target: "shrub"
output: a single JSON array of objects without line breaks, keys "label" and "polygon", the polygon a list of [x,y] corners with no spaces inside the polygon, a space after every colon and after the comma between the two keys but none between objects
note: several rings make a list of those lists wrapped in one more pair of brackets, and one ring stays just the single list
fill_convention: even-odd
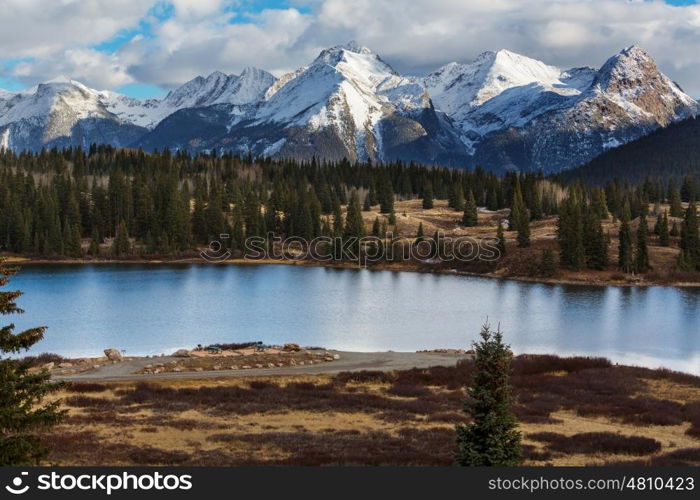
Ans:
[{"label": "shrub", "polygon": [[390,394],[395,396],[406,397],[423,397],[433,394],[430,390],[424,387],[420,386],[407,385],[407,384],[394,383],[386,392]]},{"label": "shrub", "polygon": [[87,382],[83,382],[75,383],[66,384],[66,390],[70,392],[79,393],[92,393],[103,392],[109,389],[109,386],[104,384]]},{"label": "shrub", "polygon": [[349,382],[360,383],[391,383],[395,377],[394,373],[375,370],[371,371],[365,369],[364,371],[352,372],[341,372],[334,376],[334,381],[343,386]]},{"label": "shrub", "polygon": [[530,439],[547,443],[550,450],[566,453],[595,453],[599,452],[620,454],[643,455],[656,452],[661,449],[661,443],[653,439],[635,436],[626,436],[608,432],[601,432],[581,433],[570,436],[549,432],[543,432],[527,435]]}]

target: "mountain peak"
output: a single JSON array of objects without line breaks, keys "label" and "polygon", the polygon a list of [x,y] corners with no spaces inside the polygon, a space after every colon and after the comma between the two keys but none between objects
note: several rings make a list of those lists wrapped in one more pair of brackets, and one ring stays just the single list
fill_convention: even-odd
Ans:
[{"label": "mountain peak", "polygon": [[351,40],[341,47],[345,50],[359,54],[372,54],[372,51],[368,48],[359,44],[355,40]]},{"label": "mountain peak", "polygon": [[362,56],[372,56],[378,59],[378,56],[372,52],[369,48],[360,45],[354,41],[347,42],[348,43],[327,48],[321,51],[319,55],[314,62],[319,63],[317,62],[334,66],[344,58],[346,53],[356,54]]},{"label": "mountain peak", "polygon": [[653,59],[648,52],[640,46],[635,44],[636,45],[631,45],[622,49],[618,54],[628,57],[635,57],[640,58]]},{"label": "mountain peak", "polygon": [[228,77],[229,76],[222,72],[221,71],[215,70],[206,77],[206,80],[209,81],[228,78]]},{"label": "mountain peak", "polygon": [[71,83],[73,82],[72,78],[64,74],[61,74],[54,78],[43,83],[49,84],[54,83]]},{"label": "mountain peak", "polygon": [[654,79],[661,79],[662,75],[653,58],[643,49],[637,45],[633,45],[623,49],[618,53],[607,60],[600,69],[597,78],[597,82],[601,89],[614,91],[621,87],[639,86]]}]

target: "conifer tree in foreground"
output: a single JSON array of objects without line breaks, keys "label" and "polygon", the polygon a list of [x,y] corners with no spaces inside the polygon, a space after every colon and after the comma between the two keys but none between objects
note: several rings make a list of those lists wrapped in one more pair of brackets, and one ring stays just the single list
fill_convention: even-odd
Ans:
[{"label": "conifer tree in foreground", "polygon": [[485,323],[480,334],[482,341],[474,343],[475,357],[475,368],[470,385],[467,390],[468,398],[464,404],[464,411],[470,415],[473,420],[468,424],[458,424],[457,429],[457,439],[456,464],[463,466],[516,466],[522,461],[521,435],[517,428],[517,422],[512,412],[513,398],[509,380],[512,353],[508,345],[504,344],[501,331],[492,332],[489,325]]},{"label": "conifer tree in foreground", "polygon": [[[28,373],[29,364],[25,361],[6,356],[15,355],[28,349],[43,338],[45,327],[32,328],[19,333],[13,333],[14,325],[0,327],[0,466],[14,466],[35,465],[49,451],[42,446],[36,432],[47,429],[59,422],[63,414],[58,407],[58,402],[42,404],[43,398],[48,394],[57,390],[60,386],[49,382],[50,376],[47,372]],[[14,314],[23,312],[14,301],[23,294],[18,291],[1,291],[0,296],[0,315]],[[5,286],[16,270],[4,267],[4,262],[0,261],[0,287]]]}]

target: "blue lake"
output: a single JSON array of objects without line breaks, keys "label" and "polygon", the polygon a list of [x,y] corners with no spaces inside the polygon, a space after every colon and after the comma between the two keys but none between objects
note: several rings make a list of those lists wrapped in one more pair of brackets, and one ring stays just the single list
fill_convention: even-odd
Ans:
[{"label": "blue lake", "polygon": [[53,352],[68,356],[99,355],[107,346],[125,350],[127,355],[157,354],[208,343],[259,340],[268,343],[296,342],[303,345],[358,351],[411,351],[436,348],[468,348],[486,319],[500,326],[515,353],[548,353],[605,356],[615,361],[654,367],[661,366],[700,374],[700,290],[665,287],[632,288],[549,285],[458,276],[276,265],[247,266],[225,265],[135,265],[53,266],[25,266],[8,287],[26,292],[18,302],[27,314],[11,318],[18,328],[47,325],[46,338],[31,352]]}]

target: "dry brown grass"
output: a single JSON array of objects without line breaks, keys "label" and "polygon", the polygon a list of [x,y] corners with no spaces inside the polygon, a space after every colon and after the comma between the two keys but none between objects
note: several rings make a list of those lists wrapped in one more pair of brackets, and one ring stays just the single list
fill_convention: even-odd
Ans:
[{"label": "dry brown grass", "polygon": [[[45,438],[54,450],[48,462],[65,465],[229,465],[294,464],[319,465],[449,465],[452,461],[455,424],[468,420],[460,408],[465,394],[461,388],[473,370],[470,361],[457,366],[410,370],[386,374],[379,372],[310,376],[163,380],[147,384],[130,382],[68,386],[59,396],[68,410],[68,420]],[[601,359],[522,355],[515,360],[512,381],[518,401],[516,409],[524,439],[526,464],[582,465],[626,462],[695,464],[700,458],[700,436],[687,432],[700,418],[700,378],[666,371],[614,366]]]}]

